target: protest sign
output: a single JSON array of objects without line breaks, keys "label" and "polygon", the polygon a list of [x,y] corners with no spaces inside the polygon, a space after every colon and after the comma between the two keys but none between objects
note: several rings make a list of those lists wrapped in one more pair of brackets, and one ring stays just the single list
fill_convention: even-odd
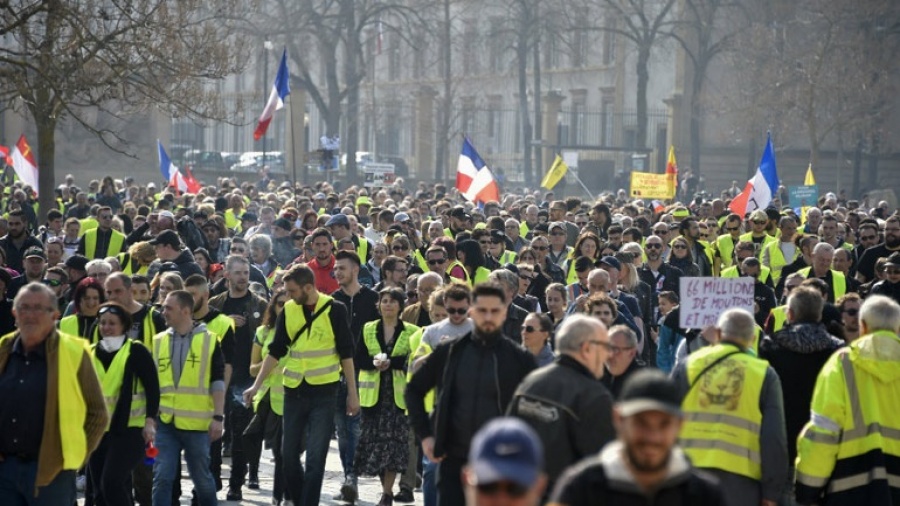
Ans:
[{"label": "protest sign", "polygon": [[680,328],[696,329],[715,324],[721,313],[728,309],[735,308],[741,308],[753,313],[754,303],[754,284],[753,279],[748,277],[732,278],[682,277],[680,281],[680,289],[679,324]]}]

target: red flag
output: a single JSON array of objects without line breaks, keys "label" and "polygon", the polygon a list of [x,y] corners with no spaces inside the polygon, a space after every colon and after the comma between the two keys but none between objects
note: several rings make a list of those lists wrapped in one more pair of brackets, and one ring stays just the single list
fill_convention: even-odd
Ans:
[{"label": "red flag", "polygon": [[15,147],[9,157],[16,174],[22,182],[32,187],[36,193],[38,190],[38,168],[32,151],[24,135],[22,135],[19,139]]},{"label": "red flag", "polygon": [[10,156],[9,155],[9,148],[5,146],[0,145],[0,156],[2,156],[6,164],[11,166],[12,164],[12,160]]},{"label": "red flag", "polygon": [[202,187],[202,186],[194,177],[190,169],[185,167],[186,174],[182,177],[184,181],[187,186],[187,192],[194,194],[197,194]]}]

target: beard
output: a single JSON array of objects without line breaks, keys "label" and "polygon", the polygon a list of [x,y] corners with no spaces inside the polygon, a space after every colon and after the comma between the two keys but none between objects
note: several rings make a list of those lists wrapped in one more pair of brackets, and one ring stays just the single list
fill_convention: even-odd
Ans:
[{"label": "beard", "polygon": [[896,249],[894,248],[900,247],[900,237],[892,235],[885,235],[885,246],[891,249]]},{"label": "beard", "polygon": [[630,446],[626,445],[625,450],[632,467],[638,471],[644,473],[652,473],[657,472],[667,467],[671,458],[671,450],[666,456],[658,465],[650,465],[639,460],[635,455]]},{"label": "beard", "polygon": [[486,342],[490,342],[498,340],[502,335],[502,327],[497,327],[492,329],[488,329],[476,323],[475,326],[475,334],[478,338],[478,339]]}]

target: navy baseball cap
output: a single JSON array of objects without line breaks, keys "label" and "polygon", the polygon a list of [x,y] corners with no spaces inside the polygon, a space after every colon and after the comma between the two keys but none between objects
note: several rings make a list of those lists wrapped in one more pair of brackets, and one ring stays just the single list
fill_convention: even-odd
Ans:
[{"label": "navy baseball cap", "polygon": [[532,428],[518,418],[503,417],[494,419],[480,429],[473,439],[469,454],[469,465],[473,472],[476,484],[488,484],[503,481],[509,481],[527,488],[535,483],[543,468],[543,451],[541,442]]},{"label": "navy baseball cap", "polygon": [[339,213],[329,218],[324,227],[330,227],[338,225],[348,227],[351,225],[347,216]]}]

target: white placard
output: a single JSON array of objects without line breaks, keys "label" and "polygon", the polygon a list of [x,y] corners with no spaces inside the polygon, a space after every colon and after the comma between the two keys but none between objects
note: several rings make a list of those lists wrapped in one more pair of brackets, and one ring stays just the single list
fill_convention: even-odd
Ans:
[{"label": "white placard", "polygon": [[748,277],[732,278],[696,277],[681,277],[680,282],[679,295],[680,299],[679,318],[679,324],[680,328],[701,329],[708,325],[714,325],[721,313],[728,309],[735,308],[742,308],[753,314],[754,302],[754,280]]},{"label": "white placard", "polygon": [[562,151],[561,155],[565,164],[570,168],[578,169],[579,155],[579,151]]}]

